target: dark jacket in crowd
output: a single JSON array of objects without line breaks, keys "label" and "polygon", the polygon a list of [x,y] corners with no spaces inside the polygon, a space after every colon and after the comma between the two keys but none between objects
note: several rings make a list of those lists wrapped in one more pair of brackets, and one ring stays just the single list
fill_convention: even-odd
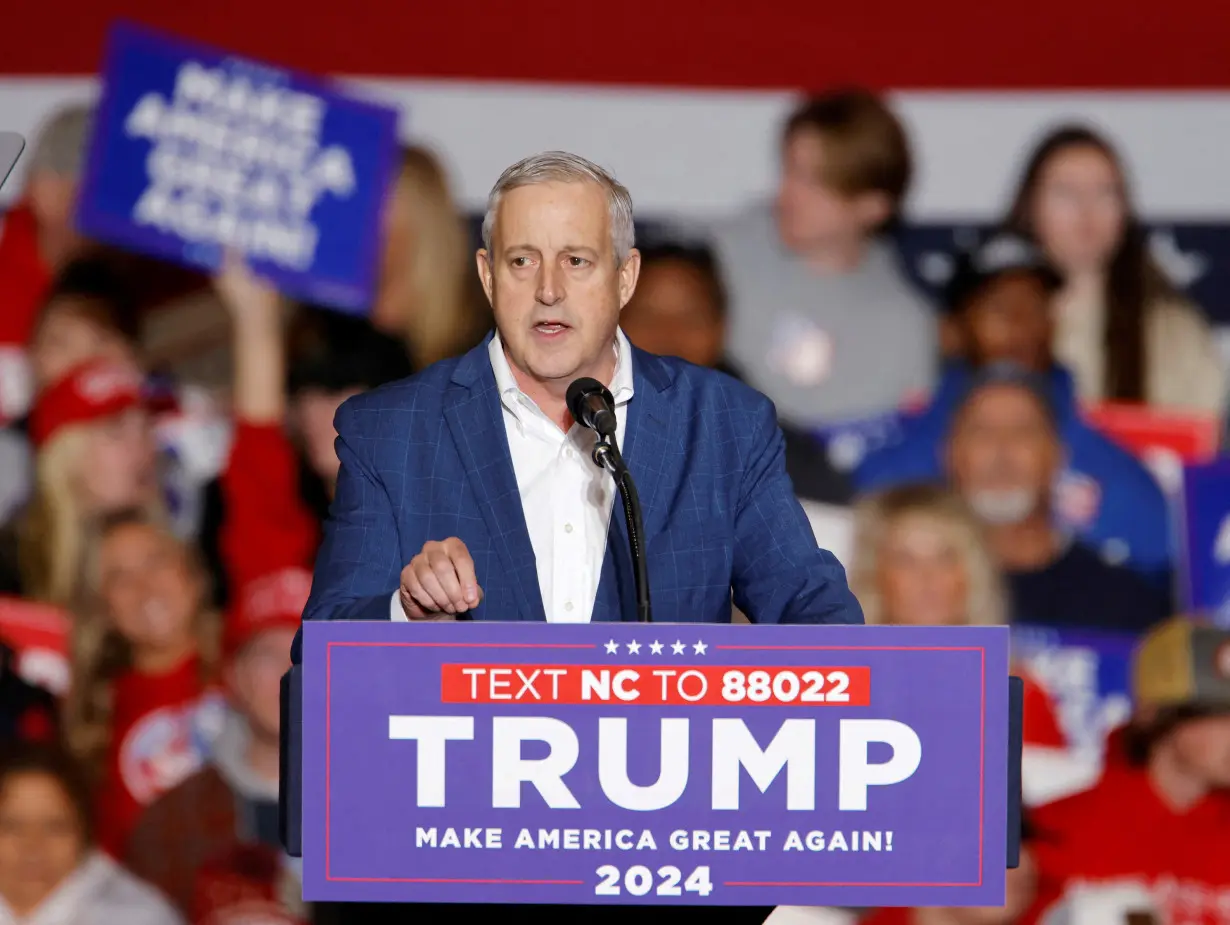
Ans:
[{"label": "dark jacket in crowd", "polygon": [[[1068,462],[1056,490],[1056,514],[1063,526],[1106,559],[1130,567],[1158,587],[1167,587],[1171,560],[1170,535],[1166,502],[1160,487],[1138,459],[1086,423],[1080,416],[1072,375],[1059,365],[1051,372],[1051,397]],[[950,364],[929,407],[904,422],[901,441],[869,455],[854,473],[858,491],[871,491],[913,481],[937,481],[944,478],[944,447],[953,417],[969,385],[973,370],[962,364]]]}]

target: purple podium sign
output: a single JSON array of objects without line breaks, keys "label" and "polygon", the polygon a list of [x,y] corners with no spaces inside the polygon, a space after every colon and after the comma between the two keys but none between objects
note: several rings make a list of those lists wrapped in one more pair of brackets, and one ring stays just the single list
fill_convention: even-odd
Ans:
[{"label": "purple podium sign", "polygon": [[695,624],[383,623],[305,623],[304,629],[303,746],[304,899],[316,901],[896,906],[1002,905],[1005,889],[1008,764],[1008,631],[1001,627],[750,626]]}]

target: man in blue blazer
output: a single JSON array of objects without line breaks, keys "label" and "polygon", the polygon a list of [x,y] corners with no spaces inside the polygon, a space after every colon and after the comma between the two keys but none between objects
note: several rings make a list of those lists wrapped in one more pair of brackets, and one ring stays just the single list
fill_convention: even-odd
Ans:
[{"label": "man in blue blazer", "polygon": [[636,285],[640,259],[633,246],[632,205],[627,190],[597,166],[571,154],[551,152],[526,159],[505,171],[491,193],[476,264],[498,327],[486,342],[458,359],[438,363],[421,374],[348,400],[335,417],[341,469],[304,619],[459,619],[570,622],[635,620],[635,590],[623,516],[613,516],[614,480],[590,460],[594,434],[574,423],[564,401],[567,388],[579,376],[607,383],[615,399],[620,445],[640,492],[655,619],[664,622],[730,622],[732,599],[753,621],[765,623],[862,623],[862,615],[838,560],[818,546],[784,468],[783,441],[770,400],[728,376],[632,348],[617,322]]}]

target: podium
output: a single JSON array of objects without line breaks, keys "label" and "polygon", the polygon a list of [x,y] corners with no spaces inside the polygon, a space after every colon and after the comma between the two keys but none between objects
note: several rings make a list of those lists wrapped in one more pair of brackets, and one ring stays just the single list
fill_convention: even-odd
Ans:
[{"label": "podium", "polygon": [[287,851],[303,858],[303,891],[307,901],[760,906],[999,906],[1004,902],[1006,868],[1016,865],[1020,828],[1021,682],[1009,678],[1009,635],[1006,627],[753,626],[700,624],[469,622],[308,622],[303,626],[303,662],[283,679],[282,827]]}]

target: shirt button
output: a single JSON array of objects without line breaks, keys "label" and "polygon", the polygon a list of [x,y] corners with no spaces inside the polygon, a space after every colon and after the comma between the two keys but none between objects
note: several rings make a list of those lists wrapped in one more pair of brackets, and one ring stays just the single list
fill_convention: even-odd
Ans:
[{"label": "shirt button", "polygon": [[565,603],[564,608],[566,611],[571,612],[573,609],[573,605],[571,601]]},{"label": "shirt button", "polygon": [[566,533],[573,533],[573,526],[569,523],[570,524],[565,524],[564,529]]}]

